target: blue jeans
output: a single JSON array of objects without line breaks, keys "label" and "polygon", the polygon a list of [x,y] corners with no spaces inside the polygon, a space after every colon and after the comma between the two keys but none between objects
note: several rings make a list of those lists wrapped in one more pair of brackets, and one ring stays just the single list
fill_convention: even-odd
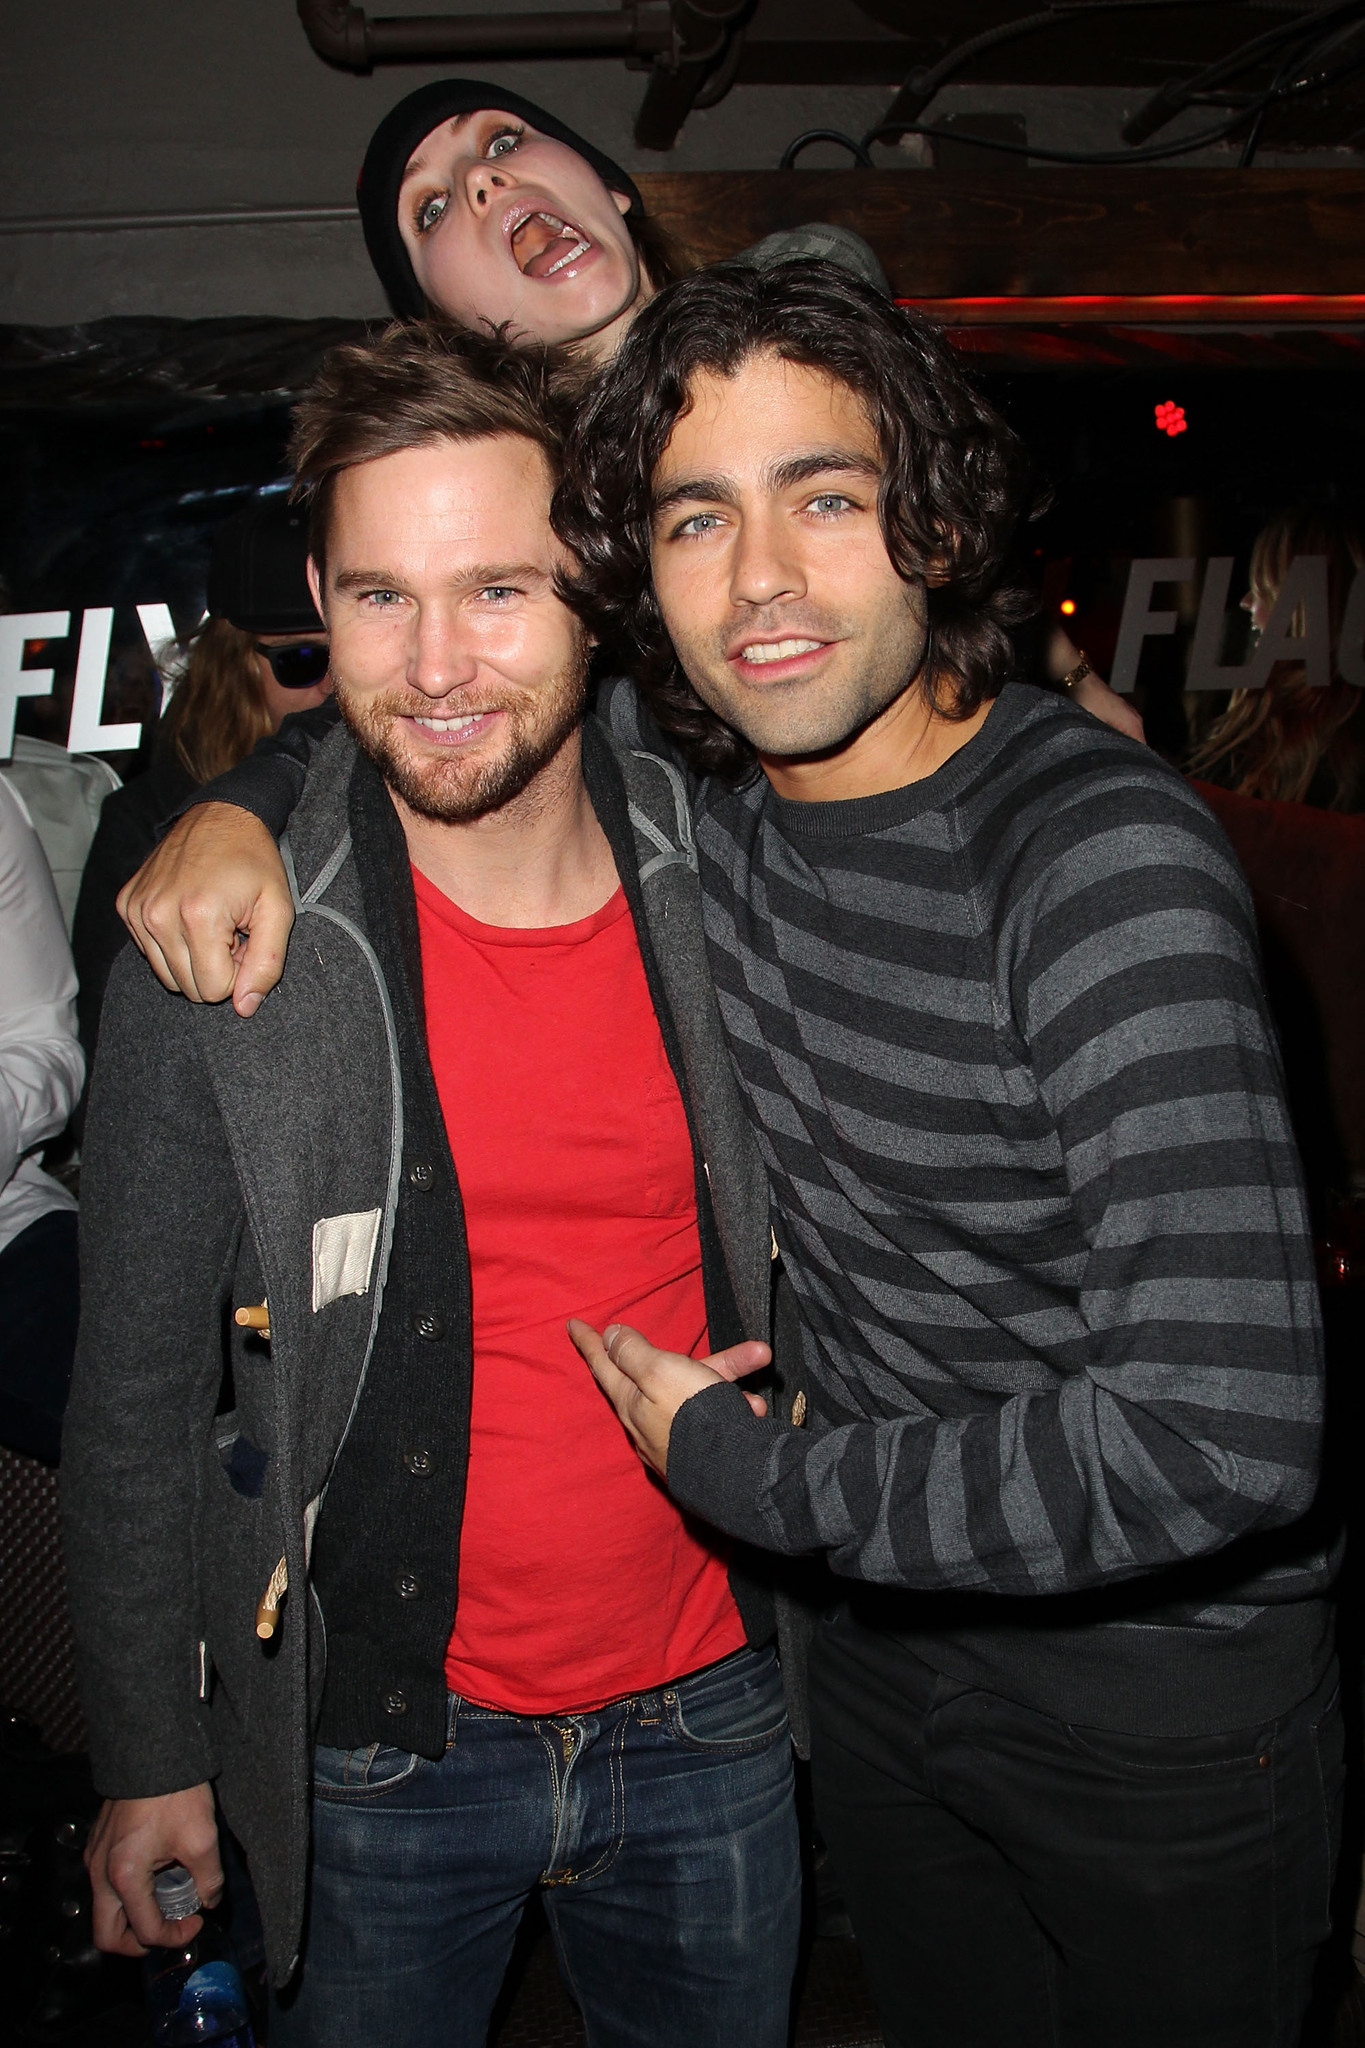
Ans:
[{"label": "blue jeans", "polygon": [[446,1754],[434,1763],[387,1746],[317,1750],[309,1921],[298,1988],[277,2004],[271,2048],[482,2048],[526,1900],[540,1888],[564,1980],[582,2009],[590,2048],[784,2048],[798,1935],[800,1878],[789,1735],[774,1653],[745,1649],[674,1685],[587,1713],[523,1716],[493,1711],[451,1696]]}]

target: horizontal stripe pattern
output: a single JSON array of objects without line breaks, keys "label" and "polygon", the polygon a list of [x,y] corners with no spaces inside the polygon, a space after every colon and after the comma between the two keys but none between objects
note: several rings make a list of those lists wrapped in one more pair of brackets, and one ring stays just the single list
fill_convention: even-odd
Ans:
[{"label": "horizontal stripe pattern", "polygon": [[1329,1571],[1322,1550],[1299,1557],[1291,1525],[1313,1501],[1318,1464],[1323,1372],[1310,1238],[1246,887],[1218,825],[1186,784],[1157,758],[1054,697],[1011,684],[972,741],[927,782],[871,799],[813,806],[783,802],[766,783],[699,788],[697,831],[708,945],[733,1058],[771,1177],[775,1236],[802,1307],[810,1427],[765,1436],[757,1512],[774,1548],[825,1551],[837,1572],[880,1584],[946,1592],[1066,1594],[1227,1554],[1225,1596],[1170,1606],[1186,1625],[1229,1627],[1261,1606],[1319,1594]]}]

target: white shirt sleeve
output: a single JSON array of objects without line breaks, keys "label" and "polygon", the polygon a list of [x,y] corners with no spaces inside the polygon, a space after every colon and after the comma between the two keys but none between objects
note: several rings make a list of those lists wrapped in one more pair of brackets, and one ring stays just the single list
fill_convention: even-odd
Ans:
[{"label": "white shirt sleeve", "polygon": [[[64,1127],[78,1099],[84,1076],[84,1059],[77,1036],[75,1004],[77,978],[52,875],[22,799],[0,773],[0,1244],[8,1238],[5,1196],[19,1174],[27,1182],[38,1170],[24,1155]],[[51,1184],[61,1206],[61,1191]]]}]

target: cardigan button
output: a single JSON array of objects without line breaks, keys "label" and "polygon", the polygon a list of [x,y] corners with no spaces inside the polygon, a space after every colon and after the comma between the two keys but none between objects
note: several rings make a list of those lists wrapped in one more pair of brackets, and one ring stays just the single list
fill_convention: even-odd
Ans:
[{"label": "cardigan button", "polygon": [[408,1177],[409,1183],[416,1188],[426,1191],[432,1187],[435,1178],[433,1166],[428,1161],[415,1161],[409,1166]]},{"label": "cardigan button", "polygon": [[398,1716],[408,1712],[409,1703],[405,1695],[402,1691],[395,1689],[385,1694],[383,1701],[384,1710],[388,1715]]},{"label": "cardigan button", "polygon": [[408,1600],[416,1598],[420,1593],[420,1582],[417,1577],[410,1573],[404,1573],[397,1582],[397,1590],[401,1599]]},{"label": "cardigan button", "polygon": [[413,1314],[411,1324],[414,1331],[421,1338],[432,1341],[441,1339],[445,1333],[445,1322],[436,1312],[420,1311]]},{"label": "cardigan button", "polygon": [[415,1476],[428,1476],[434,1468],[435,1461],[432,1453],[426,1448],[414,1448],[403,1453],[403,1462],[409,1472]]}]

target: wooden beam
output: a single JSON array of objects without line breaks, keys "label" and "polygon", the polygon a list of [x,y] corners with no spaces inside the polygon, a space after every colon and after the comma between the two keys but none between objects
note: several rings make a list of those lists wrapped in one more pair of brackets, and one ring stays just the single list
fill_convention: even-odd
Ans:
[{"label": "wooden beam", "polygon": [[1051,298],[1064,295],[1355,294],[1365,288],[1365,170],[1021,169],[1013,181],[971,180],[923,170],[652,173],[637,176],[648,211],[705,263],[732,255],[777,230],[817,219],[845,225],[864,235],[876,251],[897,295],[921,299]]}]

